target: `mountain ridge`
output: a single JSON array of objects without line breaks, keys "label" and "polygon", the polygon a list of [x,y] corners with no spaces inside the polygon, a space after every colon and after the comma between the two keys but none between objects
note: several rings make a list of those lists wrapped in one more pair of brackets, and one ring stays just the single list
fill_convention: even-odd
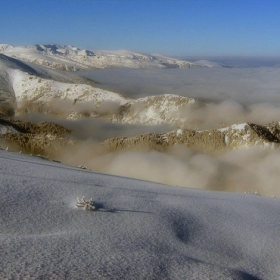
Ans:
[{"label": "mountain ridge", "polygon": [[0,53],[26,62],[30,62],[50,68],[68,71],[75,71],[85,69],[120,67],[135,68],[181,68],[204,67],[225,67],[223,65],[206,61],[192,62],[157,54],[147,54],[126,50],[117,50],[113,51],[103,50],[90,50],[82,49],[69,45],[47,44],[46,45],[40,44],[28,46],[16,46],[5,44],[0,44]]},{"label": "mountain ridge", "polygon": [[[246,123],[236,124],[219,129],[202,130],[202,131],[186,129],[180,129],[174,130],[164,133],[147,133],[131,137],[114,137],[98,143],[105,148],[107,152],[124,151],[128,150],[133,151],[140,151],[144,152],[152,150],[164,152],[173,146],[180,145],[196,150],[207,153],[211,152],[224,151],[240,148],[248,147],[277,148],[280,146],[280,122],[274,122],[266,125],[262,125],[251,123]],[[49,156],[50,149],[57,149],[61,146],[70,148],[80,143],[80,142],[67,137],[72,131],[60,125],[50,122],[44,122],[36,123],[17,120],[13,120],[0,118],[0,137],[13,145],[17,145],[21,148],[30,153],[35,153]],[[94,147],[94,142],[91,146]]]}]

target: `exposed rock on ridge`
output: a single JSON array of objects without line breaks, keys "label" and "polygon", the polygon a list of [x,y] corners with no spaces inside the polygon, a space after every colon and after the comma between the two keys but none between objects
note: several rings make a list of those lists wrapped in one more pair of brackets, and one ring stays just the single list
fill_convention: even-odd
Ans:
[{"label": "exposed rock on ridge", "polygon": [[226,128],[210,130],[200,131],[181,129],[167,133],[161,134],[154,134],[152,133],[128,138],[124,137],[114,138],[106,140],[105,144],[109,146],[111,150],[127,149],[138,150],[147,150],[151,149],[162,150],[173,145],[184,145],[191,148],[203,151],[210,152],[219,150],[253,146],[270,147],[278,147],[280,142],[280,123],[275,122],[266,126],[256,125],[258,124],[247,123],[231,126]]},{"label": "exposed rock on ridge", "polygon": [[18,120],[14,120],[0,119],[0,139],[4,140],[7,145],[11,144],[20,147],[24,151],[28,153],[48,155],[50,149],[54,150],[59,148],[62,144],[64,146],[70,143],[65,137],[65,135],[71,132],[70,130],[61,126],[60,125],[48,122],[44,122],[36,124],[31,122],[26,122]]},{"label": "exposed rock on ridge", "polygon": [[[111,151],[126,150],[133,150],[142,151],[155,150],[162,151],[174,145],[183,145],[187,147],[205,152],[221,151],[230,149],[255,146],[275,148],[279,147],[280,141],[280,122],[274,122],[264,126],[250,123],[245,123],[231,126],[227,128],[199,131],[184,129],[180,129],[166,133],[152,133],[144,134],[133,137],[124,137],[112,138],[100,143]],[[30,122],[26,122],[15,120],[0,119],[0,137],[10,143],[16,144],[30,153],[38,153],[47,155],[50,149],[59,149],[60,146],[74,145],[79,142],[69,141],[65,136],[72,131],[54,123],[45,122],[36,124]]]}]

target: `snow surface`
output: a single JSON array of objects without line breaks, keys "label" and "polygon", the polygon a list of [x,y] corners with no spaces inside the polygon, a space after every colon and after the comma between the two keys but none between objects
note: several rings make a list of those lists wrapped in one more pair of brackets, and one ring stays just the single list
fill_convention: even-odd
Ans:
[{"label": "snow surface", "polygon": [[244,130],[246,125],[248,124],[246,123],[242,123],[240,124],[235,124],[230,127],[233,129],[240,130]]},{"label": "snow surface", "polygon": [[[0,226],[1,230],[0,279],[259,279],[270,280],[279,279],[280,271],[280,242],[279,199],[247,194],[239,194],[204,191],[166,186],[149,182],[100,174],[35,157],[0,150]],[[83,196],[87,199],[93,198],[97,211],[86,211],[75,207],[76,199]]]}]

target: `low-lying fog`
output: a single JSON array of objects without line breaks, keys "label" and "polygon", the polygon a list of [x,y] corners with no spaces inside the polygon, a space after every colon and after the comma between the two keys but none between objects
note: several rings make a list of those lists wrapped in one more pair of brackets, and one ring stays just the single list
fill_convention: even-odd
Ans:
[{"label": "low-lying fog", "polygon": [[138,98],[151,95],[170,94],[170,93],[188,97],[199,98],[211,101],[221,101],[229,99],[233,100],[242,104],[265,103],[280,103],[279,95],[280,93],[280,68],[274,67],[257,67],[253,68],[202,68],[180,69],[115,69],[95,70],[78,73],[101,82],[101,87],[122,93],[133,98]]},{"label": "low-lying fog", "polygon": [[[261,195],[275,195],[280,197],[280,149],[243,148],[224,153],[206,154],[183,147],[172,147],[165,153],[156,151],[144,152],[121,151],[117,152],[104,152],[99,150],[99,146],[93,143],[112,137],[125,136],[132,136],[147,132],[156,132],[171,131],[172,127],[151,127],[111,124],[101,121],[88,119],[77,121],[55,121],[73,129],[75,137],[84,143],[70,150],[64,149],[56,156],[64,162],[75,165],[83,165],[93,170],[107,173],[170,184],[195,188],[244,192],[258,191]],[[211,127],[219,127],[221,123],[229,124],[248,121],[263,124],[273,121],[280,121],[280,67],[259,67],[227,68],[161,69],[110,69],[81,72],[79,74],[92,78],[102,83],[101,87],[118,92],[133,98],[138,98],[151,95],[173,94],[202,99],[215,103],[205,109],[198,108],[190,113],[186,113],[186,117],[193,117],[194,121],[199,117]],[[200,126],[207,129],[207,124]]]}]

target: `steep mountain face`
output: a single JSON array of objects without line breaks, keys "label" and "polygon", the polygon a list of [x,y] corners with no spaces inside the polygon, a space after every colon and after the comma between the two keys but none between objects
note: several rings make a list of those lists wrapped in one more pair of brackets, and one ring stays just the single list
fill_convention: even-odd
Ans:
[{"label": "steep mountain face", "polygon": [[1,73],[1,70],[0,73],[0,117],[1,115],[6,116],[10,116],[14,115],[15,101],[14,92],[12,87],[8,81],[7,73]]},{"label": "steep mountain face", "polygon": [[64,71],[60,71],[56,69],[51,69],[46,67],[23,61],[5,55],[0,53],[0,75],[4,76],[8,82],[7,75],[7,69],[15,69],[27,74],[35,76],[46,79],[51,79],[55,81],[66,83],[81,83],[85,84],[94,85],[98,83],[91,79],[79,76],[74,73],[69,72],[65,73]]},{"label": "steep mountain face", "polygon": [[61,46],[53,44],[49,45],[38,45],[23,47],[7,45],[8,44],[0,44],[0,53],[4,54],[7,56],[21,60],[26,62],[30,62],[50,68],[70,71],[74,71],[82,69],[101,68],[117,67],[140,68],[179,68],[202,67],[211,67],[214,65],[206,61],[205,62],[201,61],[197,63],[177,59],[161,55],[142,54],[140,53],[124,50],[110,51],[98,51],[82,50],[76,47],[70,46]]}]

